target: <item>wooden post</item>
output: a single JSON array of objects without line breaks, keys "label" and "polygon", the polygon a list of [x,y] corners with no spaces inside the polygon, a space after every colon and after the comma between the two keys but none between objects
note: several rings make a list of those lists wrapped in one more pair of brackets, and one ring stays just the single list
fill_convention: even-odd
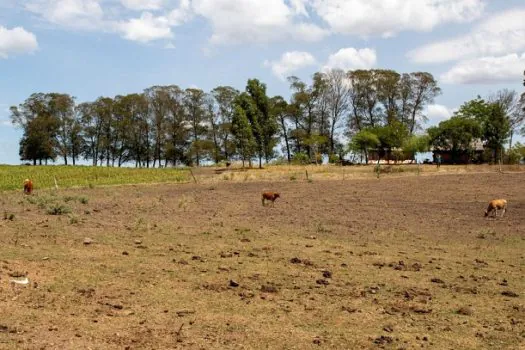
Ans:
[{"label": "wooden post", "polygon": [[191,176],[192,176],[195,184],[197,183],[197,181],[193,173],[191,168],[189,168]]},{"label": "wooden post", "polygon": [[345,169],[343,165],[343,182],[345,179]]},{"label": "wooden post", "polygon": [[305,173],[306,171],[306,178],[308,182],[309,179],[308,172],[306,168]]}]

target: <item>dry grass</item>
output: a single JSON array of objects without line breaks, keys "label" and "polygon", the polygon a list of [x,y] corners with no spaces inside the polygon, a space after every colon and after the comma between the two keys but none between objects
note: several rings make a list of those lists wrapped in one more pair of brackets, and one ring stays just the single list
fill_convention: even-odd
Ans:
[{"label": "dry grass", "polygon": [[[479,173],[464,175],[385,177],[379,180],[319,181],[324,173],[312,171],[314,182],[288,180],[294,171],[270,168],[259,172],[267,177],[244,181],[239,172],[232,180],[215,180],[223,175],[199,175],[200,184],[119,187],[38,192],[32,198],[11,192],[2,197],[0,211],[14,213],[14,220],[0,220],[0,334],[0,349],[67,349],[178,348],[201,349],[303,349],[314,348],[355,349],[363,348],[416,349],[518,349],[525,340],[525,222],[524,174]],[[482,215],[487,202],[495,196],[509,199],[507,217],[487,220]],[[260,191],[275,190],[282,194],[273,207],[260,205]],[[72,211],[71,215],[46,215],[47,205],[67,203]],[[11,288],[9,274],[20,275],[27,273],[31,285]],[[259,171],[251,170],[247,173],[256,177]]]}]

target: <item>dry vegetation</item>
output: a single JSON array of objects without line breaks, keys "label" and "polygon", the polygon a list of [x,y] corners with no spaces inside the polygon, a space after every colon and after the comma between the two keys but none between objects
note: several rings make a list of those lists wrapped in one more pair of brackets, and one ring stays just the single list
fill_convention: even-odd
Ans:
[{"label": "dry vegetation", "polygon": [[[525,341],[525,173],[484,173],[432,175],[429,167],[426,176],[385,176],[377,180],[368,166],[365,180],[350,172],[342,182],[341,169],[325,173],[310,169],[311,182],[305,181],[304,169],[233,172],[206,175],[206,170],[196,176],[201,183],[120,186],[62,190],[37,190],[34,196],[24,196],[21,191],[2,193],[0,208],[4,214],[0,224],[0,349],[219,349],[297,349],[320,348],[346,349],[375,348],[400,349],[521,349]],[[482,215],[490,198],[508,198],[508,210],[504,218],[487,219]],[[260,195],[263,190],[278,190],[282,197],[272,206],[262,207]],[[12,286],[8,281],[27,276],[30,284]]]}]

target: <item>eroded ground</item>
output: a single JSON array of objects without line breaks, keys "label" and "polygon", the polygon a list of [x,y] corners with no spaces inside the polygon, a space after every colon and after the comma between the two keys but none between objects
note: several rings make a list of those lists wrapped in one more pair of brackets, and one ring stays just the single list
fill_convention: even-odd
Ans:
[{"label": "eroded ground", "polygon": [[[29,199],[20,193],[5,193],[0,202],[5,219],[0,222],[0,349],[301,349],[316,348],[345,349],[376,348],[399,349],[524,349],[525,336],[525,173],[425,176],[339,181],[231,182],[197,185],[130,186],[38,192]],[[508,198],[509,207],[505,218],[485,219],[482,214],[489,200],[498,197]],[[260,193],[264,190],[280,190],[282,197],[272,206],[262,207]],[[9,281],[27,275],[30,285],[12,287]],[[71,210],[70,214],[48,215],[50,206],[57,212]]]}]

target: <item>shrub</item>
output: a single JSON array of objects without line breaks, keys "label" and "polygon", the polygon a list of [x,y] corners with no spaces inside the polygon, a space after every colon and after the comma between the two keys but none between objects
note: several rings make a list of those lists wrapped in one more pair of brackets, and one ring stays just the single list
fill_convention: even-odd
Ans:
[{"label": "shrub", "polygon": [[47,212],[48,215],[62,215],[71,213],[71,208],[70,208],[67,206],[60,204],[55,204],[55,205],[48,207]]}]

